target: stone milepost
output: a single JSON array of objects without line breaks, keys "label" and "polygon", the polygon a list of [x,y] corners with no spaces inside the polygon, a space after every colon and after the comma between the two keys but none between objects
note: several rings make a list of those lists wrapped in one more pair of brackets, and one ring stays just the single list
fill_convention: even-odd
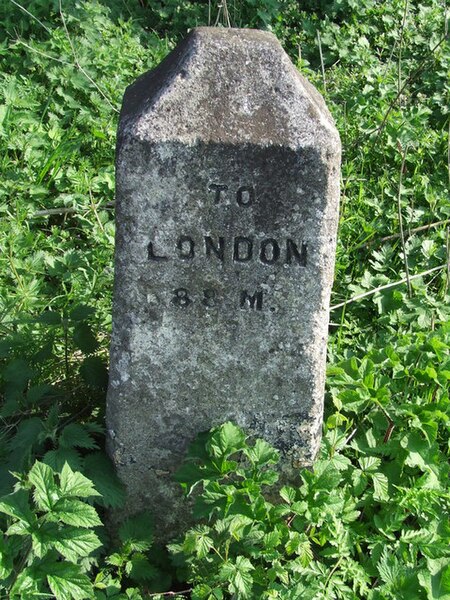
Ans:
[{"label": "stone milepost", "polygon": [[142,76],[126,90],[119,126],[117,154],[116,246],[111,367],[107,406],[109,451],[129,492],[128,512],[151,509],[167,532],[176,532],[183,514],[178,486],[171,480],[195,434],[230,419],[238,423],[250,434],[264,438],[281,450],[286,478],[300,466],[311,464],[320,443],[329,298],[332,283],[338,213],[340,142],[335,126],[321,96],[296,70],[272,34],[250,30],[197,28],[154,70]]}]

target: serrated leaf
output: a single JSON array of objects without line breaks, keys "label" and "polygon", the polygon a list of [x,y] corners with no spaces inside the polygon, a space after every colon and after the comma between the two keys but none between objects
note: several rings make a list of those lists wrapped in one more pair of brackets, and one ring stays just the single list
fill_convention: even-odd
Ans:
[{"label": "serrated leaf", "polygon": [[279,458],[279,452],[276,450],[268,443],[264,440],[258,438],[255,442],[254,446],[245,449],[244,452],[248,457],[253,464],[254,465],[260,467],[267,464],[274,464],[278,462]]},{"label": "serrated leaf", "polygon": [[183,544],[183,549],[186,553],[191,554],[195,553],[198,558],[202,558],[206,557],[213,546],[213,541],[209,534],[210,534],[209,527],[200,525],[189,530],[184,539]]},{"label": "serrated leaf", "polygon": [[419,582],[427,590],[427,600],[450,600],[450,558],[440,558],[438,559],[427,559],[427,571],[421,571],[418,576]]},{"label": "serrated leaf", "polygon": [[95,308],[85,305],[78,305],[70,312],[69,316],[70,320],[75,321],[84,321],[88,319],[95,314]]},{"label": "serrated leaf", "polygon": [[127,575],[132,579],[137,582],[147,582],[155,579],[159,575],[158,570],[149,561],[144,555],[140,554],[135,554],[127,564],[126,569]]},{"label": "serrated leaf", "polygon": [[91,506],[85,502],[74,498],[61,498],[54,506],[50,517],[55,520],[58,520],[69,525],[80,527],[93,527],[103,525],[94,507]]},{"label": "serrated leaf", "polygon": [[18,425],[16,435],[12,437],[8,444],[10,451],[14,453],[15,460],[17,461],[18,457],[28,453],[32,449],[34,445],[38,443],[41,435],[44,430],[44,423],[40,418],[36,417],[22,420]]},{"label": "serrated leaf", "polygon": [[18,519],[29,525],[35,524],[36,518],[29,505],[29,497],[28,492],[20,488],[19,490],[0,499],[0,511],[8,515]]},{"label": "serrated leaf", "polygon": [[42,586],[45,582],[44,576],[35,566],[24,568],[19,574],[16,580],[10,590],[10,598],[18,598],[21,600],[27,600],[33,598],[39,598],[42,588]]},{"label": "serrated leaf", "polygon": [[47,580],[50,588],[57,600],[76,600],[95,599],[94,591],[91,583],[87,576],[82,573],[80,566],[67,562],[59,562],[49,565],[45,565],[45,571],[47,576]]},{"label": "serrated leaf", "polygon": [[43,457],[43,462],[51,467],[56,472],[60,472],[66,462],[67,462],[74,471],[81,470],[83,463],[83,461],[78,451],[73,448],[61,448],[60,448],[46,452]]},{"label": "serrated leaf", "polygon": [[86,557],[102,545],[96,534],[91,531],[74,527],[67,526],[61,529],[58,534],[57,538],[54,542],[54,546],[59,553],[69,560],[75,563],[81,557]]},{"label": "serrated leaf", "polygon": [[63,447],[69,448],[70,447],[77,447],[89,449],[94,449],[99,447],[83,425],[76,423],[72,423],[63,428],[59,438],[59,444]]},{"label": "serrated leaf", "polygon": [[58,312],[49,310],[40,314],[37,319],[38,322],[47,325],[60,325],[62,322],[62,317]]},{"label": "serrated leaf", "polygon": [[86,322],[80,322],[75,325],[73,336],[73,340],[75,344],[82,352],[86,354],[90,354],[94,352],[98,349],[99,344],[94,334],[90,325]]},{"label": "serrated leaf", "polygon": [[3,379],[8,382],[14,384],[14,388],[23,389],[27,383],[34,375],[34,371],[30,367],[27,362],[23,359],[18,358],[13,360],[7,364],[7,366],[3,369],[2,374]]},{"label": "serrated leaf", "polygon": [[87,356],[80,367],[80,373],[86,384],[99,389],[106,390],[108,383],[108,371],[105,362],[100,357],[94,356]]},{"label": "serrated leaf", "polygon": [[38,507],[44,510],[51,510],[52,506],[59,498],[57,487],[55,483],[53,470],[47,465],[39,461],[36,461],[28,474],[28,478],[30,482],[34,487],[33,497]]},{"label": "serrated leaf", "polygon": [[61,493],[65,496],[78,496],[86,498],[92,496],[100,496],[99,492],[96,491],[91,481],[79,472],[73,471],[66,462],[60,474],[60,483]]},{"label": "serrated leaf", "polygon": [[144,551],[149,549],[153,542],[153,519],[149,512],[143,512],[130,518],[129,518],[119,527],[119,537],[123,544],[131,544],[131,548],[136,551]]},{"label": "serrated leaf", "polygon": [[49,550],[54,547],[54,544],[59,534],[58,526],[54,523],[43,523],[32,531],[32,548],[37,557],[42,558],[46,555]]},{"label": "serrated leaf", "polygon": [[97,490],[101,495],[97,502],[107,508],[119,508],[124,505],[126,497],[126,492],[125,487],[119,479],[109,458],[102,452],[97,452],[86,455],[84,462],[84,472],[91,480]]},{"label": "serrated leaf", "polygon": [[244,448],[246,437],[242,430],[231,422],[227,422],[214,430],[213,431],[207,443],[207,448],[212,455],[219,458],[225,458],[239,450]]},{"label": "serrated leaf", "polygon": [[371,475],[374,487],[374,491],[373,495],[374,499],[382,501],[386,501],[389,499],[388,490],[388,480],[384,473],[376,472]]},{"label": "serrated leaf", "polygon": [[289,539],[286,544],[286,550],[288,554],[298,554],[300,563],[303,567],[307,567],[313,558],[313,555],[311,547],[310,542],[306,534],[290,531],[289,534]]},{"label": "serrated leaf", "polygon": [[287,486],[283,486],[279,492],[282,499],[288,504],[290,504],[294,502],[296,497],[296,493],[297,493],[295,488]]},{"label": "serrated leaf", "polygon": [[253,578],[250,572],[255,569],[250,560],[242,556],[237,556],[235,563],[228,561],[223,564],[220,570],[220,580],[229,582],[228,588],[231,593],[236,595],[240,598],[246,598],[250,597],[253,584]]},{"label": "serrated leaf", "polygon": [[358,460],[359,463],[362,471],[367,472],[372,472],[376,471],[381,463],[381,461],[379,458],[371,456],[365,456],[361,458]]},{"label": "serrated leaf", "polygon": [[10,554],[9,548],[10,544],[7,544],[2,533],[0,531],[0,580],[4,580],[8,578],[13,568],[13,555]]}]

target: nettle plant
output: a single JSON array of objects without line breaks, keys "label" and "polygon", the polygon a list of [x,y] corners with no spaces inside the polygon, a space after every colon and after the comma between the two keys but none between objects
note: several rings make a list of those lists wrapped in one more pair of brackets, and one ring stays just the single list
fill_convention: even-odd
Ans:
[{"label": "nettle plant", "polygon": [[13,493],[3,497],[0,502],[0,511],[6,521],[7,529],[0,539],[0,588],[11,598],[48,598],[55,597],[59,600],[93,597],[93,586],[86,573],[90,564],[89,555],[101,546],[100,537],[91,529],[102,525],[96,509],[85,501],[100,494],[94,489],[91,481],[65,464],[60,473],[55,473],[52,468],[37,460],[26,477],[18,475],[19,480]]}]

